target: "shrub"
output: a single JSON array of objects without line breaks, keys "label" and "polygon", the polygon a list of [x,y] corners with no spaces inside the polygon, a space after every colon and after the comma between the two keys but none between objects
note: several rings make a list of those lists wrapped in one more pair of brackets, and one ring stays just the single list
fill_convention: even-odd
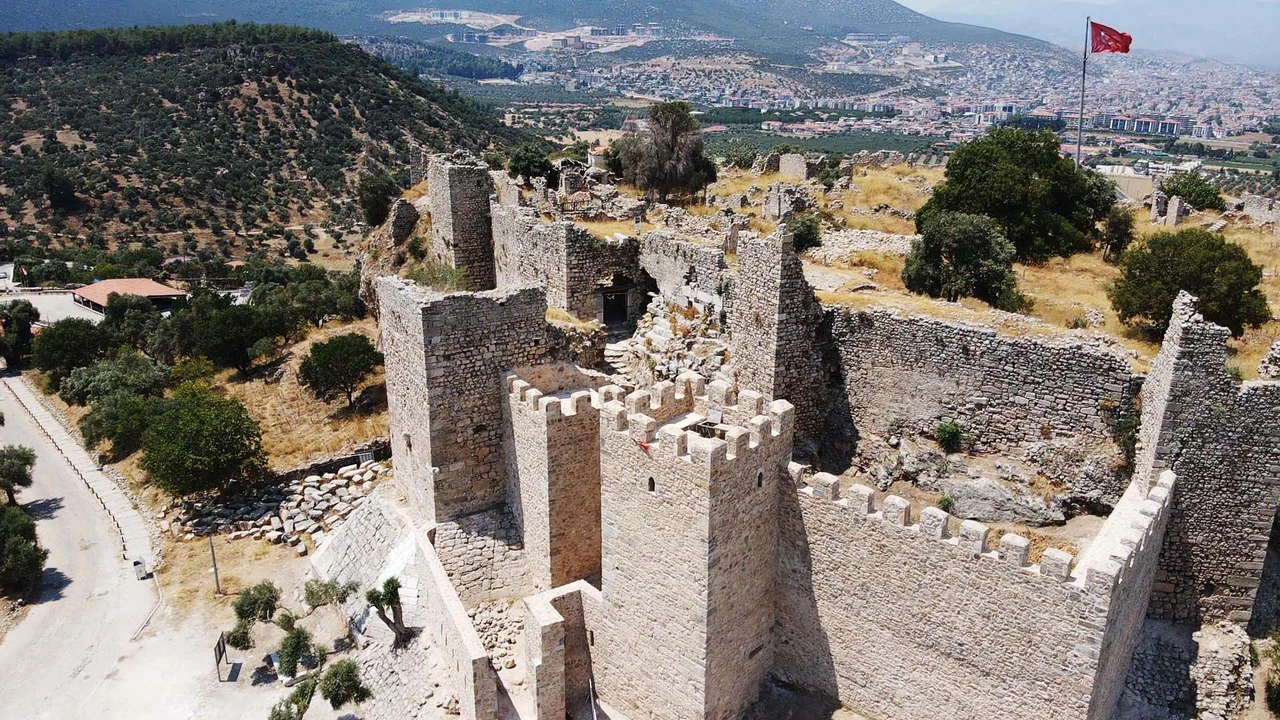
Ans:
[{"label": "shrub", "polygon": [[954,506],[954,500],[949,496],[944,495],[936,503],[937,507],[945,512],[950,512]]},{"label": "shrub", "polygon": [[260,427],[239,401],[222,397],[210,389],[197,386],[185,386],[178,389],[162,414],[155,418],[142,436],[142,467],[159,487],[173,495],[182,496],[222,488],[231,478],[258,475],[265,466],[265,455],[262,448]]},{"label": "shrub", "polygon": [[1270,712],[1274,714],[1280,714],[1280,681],[1275,678],[1268,678],[1266,684],[1265,693],[1266,703]]},{"label": "shrub", "polygon": [[964,439],[963,431],[960,425],[953,421],[947,421],[939,424],[936,429],[936,437],[939,445],[946,453],[954,453],[959,451],[963,447]]},{"label": "shrub", "polygon": [[1209,181],[1194,172],[1182,172],[1170,175],[1160,183],[1160,189],[1170,197],[1177,196],[1181,197],[1197,210],[1225,210],[1225,202],[1218,188]]},{"label": "shrub", "polygon": [[128,348],[121,348],[112,355],[89,366],[75,369],[61,382],[59,394],[62,399],[69,404],[85,405],[112,394],[122,393],[138,396],[161,396],[170,381],[170,367],[155,362]]},{"label": "shrub", "polygon": [[326,401],[345,396],[348,408],[353,407],[355,391],[384,359],[366,336],[356,333],[334,336],[329,340],[314,344],[299,367],[298,376],[299,384],[309,389],[319,400]]},{"label": "shrub", "polygon": [[372,697],[371,691],[362,683],[357,663],[349,658],[338,661],[328,668],[320,682],[320,690],[322,697],[329,701],[332,708],[336,710],[349,702],[360,703],[365,701]]},{"label": "shrub", "polygon": [[250,620],[240,619],[231,631],[226,632],[224,636],[227,644],[236,649],[244,651],[253,648],[253,642],[251,633],[253,622]]},{"label": "shrub", "polygon": [[95,400],[91,410],[79,422],[79,427],[88,445],[94,447],[105,441],[110,441],[112,456],[119,458],[132,453],[140,447],[142,439],[152,419],[162,414],[167,404],[163,398],[138,396],[125,392],[119,392]]},{"label": "shrub", "polygon": [[314,654],[315,650],[311,635],[305,628],[295,625],[284,638],[277,653],[278,662],[277,667],[279,674],[290,677],[296,677],[299,663],[303,658]]},{"label": "shrub", "polygon": [[1185,230],[1158,233],[1126,252],[1120,261],[1122,275],[1107,292],[1122,322],[1139,324],[1156,333],[1161,333],[1168,327],[1177,293],[1186,291],[1198,298],[1198,310],[1210,321],[1226,327],[1237,337],[1242,335],[1246,326],[1257,327],[1269,321],[1271,316],[1266,297],[1257,287],[1262,279],[1262,269],[1253,263],[1243,248],[1204,228],[1190,228]]},{"label": "shrub", "polygon": [[793,247],[795,252],[799,253],[811,248],[821,245],[821,218],[815,213],[810,212],[798,214],[787,223],[787,229],[793,234]]},{"label": "shrub", "polygon": [[14,445],[6,445],[0,449],[0,489],[5,493],[9,506],[16,506],[17,502],[15,494],[18,489],[30,487],[33,481],[32,470],[36,460],[35,452],[26,446]]},{"label": "shrub", "polygon": [[313,609],[330,603],[339,604],[344,603],[359,586],[354,582],[342,584],[335,580],[324,581],[316,579],[306,581],[304,588],[304,595],[306,604]]},{"label": "shrub", "polygon": [[1020,260],[1042,260],[1055,255],[1066,256],[1088,248],[1097,223],[1106,217],[1115,200],[1113,184],[1093,172],[1076,168],[1073,161],[1060,155],[1060,140],[1053,132],[998,128],[987,136],[958,147],[947,164],[944,181],[937,186],[931,198],[917,214],[917,226],[922,232],[938,213],[946,211],[989,216],[1012,243]]},{"label": "shrub", "polygon": [[390,178],[382,174],[364,175],[359,182],[357,190],[358,201],[366,222],[371,226],[380,226],[385,222],[389,214],[393,199],[399,192],[399,188]]},{"label": "shrub", "polygon": [[233,605],[233,609],[238,619],[242,621],[253,621],[257,620],[270,621],[277,609],[280,596],[280,589],[269,581],[263,581],[243,592],[239,595]]},{"label": "shrub", "polygon": [[1014,248],[990,219],[982,216],[939,211],[924,227],[921,237],[913,242],[902,272],[902,279],[908,290],[953,302],[965,297],[975,297],[1002,309],[1016,311],[1024,305],[1013,270]]},{"label": "shrub", "polygon": [[550,184],[556,184],[559,179],[559,174],[540,147],[534,144],[526,144],[514,150],[507,164],[507,170],[513,177],[520,176],[528,182],[537,177],[544,178]]},{"label": "shrub", "polygon": [[61,381],[75,369],[89,366],[103,356],[115,340],[111,333],[88,320],[80,318],[68,318],[54,322],[45,328],[34,338],[32,355],[33,365],[48,374],[50,390],[59,390]]},{"label": "shrub", "polygon": [[34,520],[18,506],[11,504],[0,506],[0,587],[24,594],[36,592],[40,585],[42,572],[48,552],[38,546]]},{"label": "shrub", "polygon": [[1104,259],[1113,261],[1119,258],[1132,242],[1135,236],[1135,214],[1131,209],[1117,204],[1110,210],[1104,223],[1100,244],[1103,250]]},{"label": "shrub", "polygon": [[453,267],[448,264],[428,259],[410,269],[406,274],[407,278],[420,285],[445,292],[466,290],[467,278],[465,270]]}]

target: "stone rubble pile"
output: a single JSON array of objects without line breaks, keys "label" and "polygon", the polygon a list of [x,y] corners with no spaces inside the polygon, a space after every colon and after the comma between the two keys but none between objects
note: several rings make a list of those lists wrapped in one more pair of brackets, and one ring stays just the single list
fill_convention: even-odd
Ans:
[{"label": "stone rubble pile", "polygon": [[170,510],[159,514],[161,530],[181,537],[185,540],[216,534],[227,534],[231,540],[250,538],[297,547],[300,555],[307,552],[302,538],[309,535],[314,546],[318,545],[328,533],[340,526],[374,488],[376,483],[392,471],[383,462],[367,461],[342,467],[335,473],[308,476],[283,486],[262,486],[254,488],[232,499],[209,503],[176,501]]},{"label": "stone rubble pile", "polygon": [[647,313],[639,322],[632,338],[606,346],[605,357],[615,366],[624,370],[621,374],[629,380],[642,386],[667,379],[672,379],[689,369],[710,378],[714,376],[726,362],[728,350],[727,339],[714,315],[697,311],[693,308],[679,309],[658,296],[650,303]]},{"label": "stone rubble pile", "polygon": [[517,642],[524,630],[523,619],[518,609],[507,601],[494,601],[481,604],[467,611],[475,629],[490,656],[490,662],[495,670],[513,669],[516,665]]},{"label": "stone rubble pile", "polygon": [[821,264],[836,265],[846,261],[855,253],[870,251],[904,256],[908,253],[913,242],[918,239],[919,235],[902,235],[870,230],[856,230],[846,229],[823,233],[821,246],[805,251],[805,256]]}]

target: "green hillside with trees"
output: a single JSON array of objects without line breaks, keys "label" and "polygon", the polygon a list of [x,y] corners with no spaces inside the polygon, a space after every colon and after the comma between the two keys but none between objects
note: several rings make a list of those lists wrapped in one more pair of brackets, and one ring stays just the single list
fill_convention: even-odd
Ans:
[{"label": "green hillside with trees", "polygon": [[522,140],[519,132],[501,126],[491,110],[416,77],[325,32],[288,27],[229,24],[0,35],[0,233],[49,243],[57,235],[80,236],[98,244],[158,233],[188,231],[219,236],[293,222],[318,222],[336,216],[356,217],[353,191],[360,172],[405,173],[411,140],[439,149],[504,147]]}]

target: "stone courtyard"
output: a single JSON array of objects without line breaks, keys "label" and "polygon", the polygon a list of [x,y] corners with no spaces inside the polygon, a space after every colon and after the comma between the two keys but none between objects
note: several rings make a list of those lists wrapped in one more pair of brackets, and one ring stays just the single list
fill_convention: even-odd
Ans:
[{"label": "stone courtyard", "polygon": [[[368,717],[563,718],[718,720],[765,716],[790,696],[815,717],[990,720],[1233,717],[1251,700],[1247,632],[1266,632],[1280,611],[1280,556],[1270,552],[1280,465],[1280,382],[1233,380],[1227,368],[1226,330],[1205,321],[1184,293],[1151,371],[1136,375],[1121,348],[1085,333],[1025,333],[884,307],[855,308],[821,303],[786,230],[759,233],[729,210],[709,216],[661,208],[662,227],[595,237],[590,222],[623,225],[635,216],[635,200],[587,175],[557,190],[492,171],[464,155],[421,156],[412,162],[427,191],[417,203],[401,202],[375,238],[380,253],[361,282],[382,324],[395,474],[344,516],[311,558],[318,574],[367,586],[400,576],[416,641],[397,653],[357,598],[346,610],[362,637],[361,663],[380,679]],[[417,236],[433,260],[465,271],[467,291],[444,292],[398,278],[391,257]],[[830,246],[903,248],[911,238],[846,232]],[[770,188],[775,212],[811,190]],[[810,169],[788,156],[778,166],[803,183]]]}]

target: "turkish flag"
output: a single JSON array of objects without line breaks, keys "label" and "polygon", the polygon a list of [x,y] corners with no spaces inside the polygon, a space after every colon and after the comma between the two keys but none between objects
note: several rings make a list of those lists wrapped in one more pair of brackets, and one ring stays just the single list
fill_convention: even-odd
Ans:
[{"label": "turkish flag", "polygon": [[1132,36],[1096,22],[1090,22],[1092,42],[1091,53],[1129,53],[1132,41]]}]

